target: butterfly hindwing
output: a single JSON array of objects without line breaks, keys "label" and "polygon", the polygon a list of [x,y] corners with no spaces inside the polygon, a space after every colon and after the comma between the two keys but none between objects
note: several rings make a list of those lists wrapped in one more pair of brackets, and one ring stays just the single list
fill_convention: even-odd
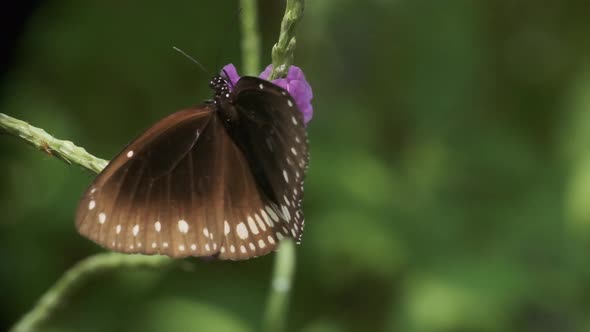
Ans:
[{"label": "butterfly hindwing", "polygon": [[224,211],[223,222],[223,242],[220,249],[220,259],[244,259],[263,255],[274,250],[280,239],[287,237],[288,232],[284,229],[274,211],[268,212],[268,201],[252,174],[252,170],[242,151],[228,135],[223,135],[225,141],[224,145],[226,160],[224,164],[223,175],[226,191],[223,202],[224,206],[220,210]]}]

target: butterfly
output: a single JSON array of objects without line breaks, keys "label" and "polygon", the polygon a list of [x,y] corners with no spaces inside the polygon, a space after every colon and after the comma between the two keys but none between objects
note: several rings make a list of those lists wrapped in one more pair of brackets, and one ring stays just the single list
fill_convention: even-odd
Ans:
[{"label": "butterfly", "polygon": [[291,237],[300,242],[304,226],[302,207],[304,177],[308,166],[308,141],[303,117],[293,97],[284,89],[266,80],[250,76],[242,76],[235,84],[221,75],[209,81],[215,97],[201,105],[174,113],[159,121],[124,148],[95,179],[83,195],[76,212],[76,225],[79,232],[101,246],[117,252],[167,255],[172,257],[213,256],[220,259],[241,260],[264,255],[275,250],[282,239]]}]

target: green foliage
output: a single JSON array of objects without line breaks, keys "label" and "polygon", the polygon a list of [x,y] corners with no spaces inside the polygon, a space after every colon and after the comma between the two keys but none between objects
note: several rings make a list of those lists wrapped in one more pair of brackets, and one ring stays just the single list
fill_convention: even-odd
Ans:
[{"label": "green foliage", "polygon": [[150,332],[169,331],[203,331],[203,326],[214,327],[215,331],[224,332],[245,332],[254,331],[242,321],[223,308],[196,300],[163,299],[150,304],[144,319],[140,319],[137,326],[138,330]]}]

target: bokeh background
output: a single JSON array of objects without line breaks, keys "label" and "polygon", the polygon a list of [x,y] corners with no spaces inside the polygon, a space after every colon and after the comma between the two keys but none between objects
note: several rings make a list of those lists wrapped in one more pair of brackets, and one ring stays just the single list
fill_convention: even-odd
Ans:
[{"label": "bokeh background", "polygon": [[[465,331],[590,331],[590,4],[586,1],[472,0],[423,1],[417,0],[307,1],[305,18],[299,27],[296,64],[302,67],[314,89],[315,116],[308,127],[312,154],[305,195],[306,233],[298,249],[296,277],[288,320],[289,330],[311,332],[362,331],[454,332]],[[21,11],[3,8],[4,35],[0,95],[0,112],[28,121],[58,137],[72,140],[97,156],[109,159],[150,124],[174,111],[210,98],[209,76],[170,48],[179,46],[213,71],[227,63],[240,64],[238,1],[47,1],[23,1]],[[204,262],[192,258],[166,270],[123,271],[100,275],[71,297],[46,326],[47,331],[259,331],[273,264],[273,255],[244,262]],[[73,218],[78,199],[94,175],[35,150],[4,134],[0,138],[0,331],[10,327],[72,264],[102,250],[76,233]],[[270,62],[270,50],[278,35],[285,1],[260,0],[259,8],[264,65]]]}]

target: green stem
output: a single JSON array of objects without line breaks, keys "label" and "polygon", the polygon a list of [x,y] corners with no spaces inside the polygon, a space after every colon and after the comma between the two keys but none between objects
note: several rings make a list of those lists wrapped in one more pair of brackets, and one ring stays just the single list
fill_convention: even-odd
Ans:
[{"label": "green stem", "polygon": [[26,332],[37,331],[40,325],[50,317],[64,303],[67,297],[91,278],[101,273],[107,272],[121,268],[160,268],[174,261],[169,258],[164,256],[153,256],[129,255],[114,253],[101,253],[87,258],[78,263],[64,274],[38,301],[32,310],[23,316],[12,328],[9,332]]},{"label": "green stem", "polygon": [[0,130],[12,135],[20,138],[36,148],[60,159],[69,164],[76,164],[97,173],[101,171],[108,163],[106,160],[97,158],[90,154],[84,149],[75,145],[70,141],[60,140],[53,137],[44,130],[40,128],[34,127],[23,121],[16,119],[4,114],[0,113]]},{"label": "green stem", "polygon": [[[296,258],[295,251],[295,244],[292,240],[288,239],[280,242],[278,251],[277,251],[274,269],[272,277],[271,286],[267,301],[263,322],[263,330],[269,332],[278,332],[284,330],[289,300],[290,291],[294,275]],[[296,26],[303,16],[304,0],[287,0],[286,8],[281,25],[281,29],[278,42],[273,46],[272,55],[273,70],[268,80],[270,80],[286,76],[288,72],[289,67],[293,62],[295,46],[296,46],[295,33]]]},{"label": "green stem", "polygon": [[253,76],[257,76],[260,70],[260,40],[258,28],[257,1],[255,0],[241,0],[242,18],[241,20],[242,24],[242,42],[241,40],[243,65],[242,69],[245,75]]},{"label": "green stem", "polygon": [[281,25],[281,28],[278,42],[273,46],[272,53],[272,58],[273,70],[269,78],[271,80],[287,76],[289,68],[293,62],[296,43],[295,34],[296,27],[300,20],[302,19],[304,10],[304,0],[287,0],[286,8]]},{"label": "green stem", "polygon": [[295,270],[295,245],[292,239],[282,240],[276,254],[276,258],[271,285],[270,293],[267,299],[266,310],[264,320],[264,331],[271,332],[283,331],[285,326],[285,319],[288,307],[289,297]]}]

